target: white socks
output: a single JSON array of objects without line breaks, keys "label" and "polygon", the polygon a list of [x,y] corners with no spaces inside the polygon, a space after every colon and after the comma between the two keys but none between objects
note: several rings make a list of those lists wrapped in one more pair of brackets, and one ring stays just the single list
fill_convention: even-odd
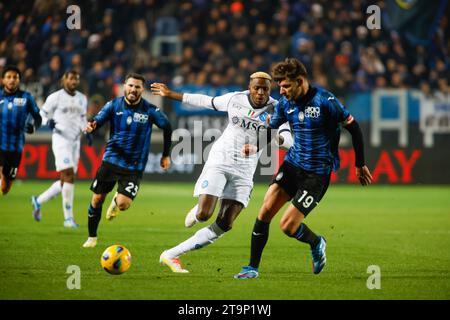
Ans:
[{"label": "white socks", "polygon": [[38,196],[37,201],[40,205],[41,205],[46,202],[47,202],[53,198],[60,193],[62,189],[61,186],[61,181],[59,180],[55,182],[49,187],[49,188],[40,195]]},{"label": "white socks", "polygon": [[166,251],[166,253],[170,258],[174,258],[192,250],[199,249],[210,244],[214,242],[225,233],[215,222],[214,223],[197,231],[193,236],[185,241],[174,247]]},{"label": "white socks", "polygon": [[74,184],[66,182],[64,182],[62,189],[62,199],[64,215],[64,219],[66,220],[70,218],[74,219],[73,218],[73,209],[74,189]]}]

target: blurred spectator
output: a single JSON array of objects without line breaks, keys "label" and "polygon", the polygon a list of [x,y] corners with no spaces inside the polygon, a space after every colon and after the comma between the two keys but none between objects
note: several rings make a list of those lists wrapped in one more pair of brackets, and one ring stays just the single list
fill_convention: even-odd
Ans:
[{"label": "blurred spectator", "polygon": [[[24,2],[22,6],[7,6],[0,2],[0,67],[10,63],[16,64],[24,74],[23,84],[39,81],[43,86],[45,96],[57,86],[60,75],[68,68],[75,68],[82,74],[90,95],[100,94],[104,99],[110,99],[116,84],[122,82],[125,74],[131,71],[141,72],[151,81],[172,81],[178,84],[210,84],[215,86],[234,85],[246,86],[248,74],[257,70],[269,71],[272,64],[289,56],[298,57],[306,66],[314,82],[336,92],[339,97],[349,92],[389,87],[423,89],[426,82],[431,92],[439,92],[441,97],[447,97],[450,78],[448,53],[450,49],[448,18],[444,16],[430,45],[412,45],[397,32],[386,30],[367,30],[366,25],[366,7],[374,2],[366,0],[342,1],[296,1],[292,0],[274,1],[190,1],[122,0],[100,1],[82,0],[76,1],[83,11],[82,30],[67,30],[65,23],[65,9],[69,4],[68,0],[54,1],[36,0]],[[157,36],[178,36],[182,48],[179,56],[171,57],[170,61],[152,55],[152,40]]]}]

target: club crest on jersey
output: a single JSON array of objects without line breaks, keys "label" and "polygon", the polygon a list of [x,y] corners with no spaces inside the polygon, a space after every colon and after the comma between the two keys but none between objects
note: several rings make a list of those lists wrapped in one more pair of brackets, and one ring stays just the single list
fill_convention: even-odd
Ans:
[{"label": "club crest on jersey", "polygon": [[283,172],[279,172],[281,173],[277,173],[279,174],[277,175],[275,180],[278,181],[280,181],[282,178],[284,173]]},{"label": "club crest on jersey", "polygon": [[263,113],[259,115],[259,119],[264,122],[265,122],[268,116],[268,113],[267,112],[263,112]]},{"label": "club crest on jersey", "polygon": [[133,121],[140,123],[146,123],[148,120],[148,115],[144,114],[136,113],[134,113],[133,117]]},{"label": "club crest on jersey", "polygon": [[202,188],[206,188],[207,187],[209,183],[208,184],[208,180],[204,180],[201,185]]},{"label": "club crest on jersey", "polygon": [[320,108],[318,107],[307,106],[305,110],[305,117],[316,118],[318,118],[320,115]]},{"label": "club crest on jersey", "polygon": [[300,111],[298,115],[298,118],[300,122],[303,122],[305,117],[304,112],[302,111]]},{"label": "club crest on jersey", "polygon": [[232,122],[235,126],[239,121],[239,118],[237,116],[233,116],[232,118]]},{"label": "club crest on jersey", "polygon": [[133,120],[134,119],[130,116],[128,116],[126,121],[127,125],[131,125],[131,124]]},{"label": "club crest on jersey", "polygon": [[14,98],[13,102],[15,104],[13,105],[20,106],[25,106],[26,104],[27,99],[25,98]]}]

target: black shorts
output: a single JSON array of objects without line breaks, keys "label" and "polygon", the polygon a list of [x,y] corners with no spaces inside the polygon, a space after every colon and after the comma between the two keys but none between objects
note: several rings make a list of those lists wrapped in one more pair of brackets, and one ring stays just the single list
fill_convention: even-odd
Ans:
[{"label": "black shorts", "polygon": [[108,163],[103,162],[97,171],[96,176],[90,187],[91,191],[97,194],[106,194],[112,191],[117,181],[118,183],[118,193],[122,194],[132,199],[136,197],[142,177],[142,172],[130,171],[121,168]]},{"label": "black shorts", "polygon": [[286,161],[284,161],[271,183],[276,183],[286,191],[292,199],[292,204],[302,213],[306,216],[316,207],[326,192],[330,181],[330,174],[326,175],[319,175],[296,167]]},{"label": "black shorts", "polygon": [[3,167],[2,173],[5,178],[10,181],[15,179],[17,174],[18,168],[20,164],[21,160],[22,154],[21,152],[16,152],[6,151],[0,150],[0,167]]}]

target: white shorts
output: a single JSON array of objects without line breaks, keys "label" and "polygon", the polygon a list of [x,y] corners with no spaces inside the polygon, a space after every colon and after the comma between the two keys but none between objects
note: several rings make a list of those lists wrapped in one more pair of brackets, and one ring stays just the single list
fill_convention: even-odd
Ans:
[{"label": "white shorts", "polygon": [[248,177],[244,177],[236,173],[232,173],[226,170],[216,167],[204,167],[200,176],[195,185],[194,196],[197,197],[202,194],[208,194],[216,196],[222,199],[228,199],[237,201],[241,203],[247,208],[253,187],[253,180]]},{"label": "white shorts", "polygon": [[77,172],[79,157],[80,159],[80,139],[73,141],[65,138],[58,134],[53,134],[52,139],[52,149],[54,154],[56,171],[60,172],[61,171],[69,168],[73,168],[75,173]]}]

